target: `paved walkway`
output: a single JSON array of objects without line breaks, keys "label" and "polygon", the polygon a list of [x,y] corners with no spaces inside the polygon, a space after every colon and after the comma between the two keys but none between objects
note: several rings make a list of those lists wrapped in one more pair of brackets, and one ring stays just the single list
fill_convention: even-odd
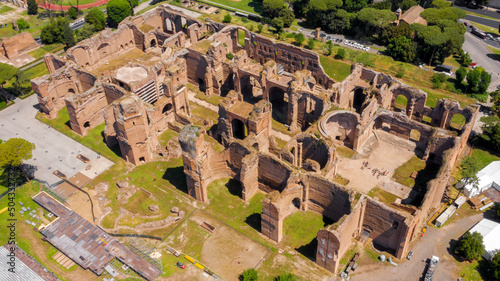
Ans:
[{"label": "paved walkway", "polygon": [[[87,4],[79,5],[79,9],[81,10],[100,6],[105,4],[110,0],[99,0],[95,2]],[[61,5],[49,4],[48,6],[50,10],[55,11],[59,11],[63,10],[64,11],[68,11],[71,6],[67,6],[63,5],[61,10]],[[42,4],[37,5],[41,8],[46,9],[46,5]]]},{"label": "paved walkway", "polygon": [[97,153],[34,118],[38,111],[35,107],[38,103],[37,96],[34,95],[24,100],[16,99],[15,104],[1,111],[0,112],[0,139],[5,140],[12,138],[22,138],[34,143],[36,147],[33,153],[33,158],[24,162],[38,167],[35,173],[36,178],[47,181],[50,185],[57,182],[61,179],[53,174],[54,170],[59,170],[69,178],[92,163],[86,164],[76,158],[77,154],[82,154],[94,162],[97,158]]}]

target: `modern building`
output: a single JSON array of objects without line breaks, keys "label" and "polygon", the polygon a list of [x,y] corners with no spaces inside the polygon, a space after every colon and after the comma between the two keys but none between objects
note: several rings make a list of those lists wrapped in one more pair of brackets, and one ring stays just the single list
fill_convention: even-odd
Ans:
[{"label": "modern building", "polygon": [[494,256],[500,249],[500,223],[495,222],[487,219],[483,219],[473,227],[470,231],[472,233],[477,232],[481,234],[483,238],[483,243],[485,247],[485,251],[482,256],[490,261]]},{"label": "modern building", "polygon": [[494,161],[484,168],[477,173],[478,183],[477,187],[471,184],[465,186],[464,191],[465,195],[469,198],[475,196],[488,189],[492,186],[496,191],[500,192],[500,161]]}]

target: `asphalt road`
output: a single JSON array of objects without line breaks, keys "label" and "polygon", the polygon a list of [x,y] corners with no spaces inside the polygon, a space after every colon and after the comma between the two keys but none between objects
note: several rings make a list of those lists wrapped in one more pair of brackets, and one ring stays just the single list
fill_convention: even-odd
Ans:
[{"label": "asphalt road", "polygon": [[476,9],[468,8],[464,6],[461,6],[455,5],[455,7],[459,8],[465,11],[483,15],[495,18],[500,19],[500,13],[497,11],[488,10],[484,9]]},{"label": "asphalt road", "polygon": [[494,28],[499,28],[500,22],[500,21],[496,20],[489,19],[481,17],[471,15],[467,15],[465,18],[465,20],[478,23],[484,25]]},{"label": "asphalt road", "polygon": [[489,91],[495,90],[498,85],[500,85],[500,65],[498,56],[494,54],[486,47],[484,42],[480,39],[469,32],[464,33],[465,41],[462,47],[464,51],[468,52],[473,61],[478,65],[482,67],[487,71],[492,74],[492,81],[489,88]]}]

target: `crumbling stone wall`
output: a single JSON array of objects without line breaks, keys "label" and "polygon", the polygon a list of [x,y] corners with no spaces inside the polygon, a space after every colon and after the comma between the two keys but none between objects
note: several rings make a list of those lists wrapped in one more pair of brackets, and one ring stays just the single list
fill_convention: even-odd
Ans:
[{"label": "crumbling stone wall", "polygon": [[70,96],[65,99],[70,119],[70,125],[72,130],[81,135],[86,135],[87,131],[102,123],[104,120],[104,110],[108,103],[105,94],[103,87],[101,85],[97,85],[89,90],[88,91]]},{"label": "crumbling stone wall", "polygon": [[9,59],[15,58],[22,53],[35,48],[39,46],[38,45],[29,32],[23,32],[8,38],[3,39],[0,43],[0,56],[4,56]]}]

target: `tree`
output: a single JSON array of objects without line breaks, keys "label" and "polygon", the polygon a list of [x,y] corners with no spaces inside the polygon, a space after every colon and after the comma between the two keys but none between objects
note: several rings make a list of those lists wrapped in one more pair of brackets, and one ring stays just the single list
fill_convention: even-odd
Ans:
[{"label": "tree", "polygon": [[478,184],[477,172],[480,170],[480,164],[477,158],[466,156],[460,165],[460,170],[461,182],[464,186],[471,185],[475,188],[477,188]]},{"label": "tree", "polygon": [[281,273],[276,279],[276,281],[295,281],[297,280],[296,276],[290,273]]},{"label": "tree", "polygon": [[307,44],[307,49],[311,50],[314,49],[315,44],[315,40],[313,38],[309,38]]},{"label": "tree", "polygon": [[13,80],[12,85],[16,90],[19,96],[20,95],[24,95],[24,91],[22,86],[26,83],[29,82],[29,75],[25,72],[19,69],[18,69],[14,75],[14,77],[13,75],[14,81]]},{"label": "tree", "polygon": [[438,9],[450,7],[452,3],[445,0],[433,0],[431,6],[432,7],[438,8]]},{"label": "tree", "polygon": [[92,8],[89,13],[85,16],[85,22],[91,25],[93,25],[96,31],[100,31],[104,29],[106,25],[106,19],[104,14],[102,10],[96,8]]},{"label": "tree", "polygon": [[73,30],[69,26],[69,24],[65,24],[63,29],[64,33],[64,39],[65,43],[68,48],[73,46],[76,44]]},{"label": "tree", "polygon": [[71,19],[75,20],[74,19],[78,18],[79,13],[78,9],[74,7],[70,7],[68,11],[68,15]]},{"label": "tree", "polygon": [[[283,8],[284,10],[284,6],[286,6],[285,2],[282,0],[264,0],[262,5],[262,12],[263,16],[273,19],[280,16],[280,13]],[[288,9],[288,8],[289,7],[285,8]]]},{"label": "tree", "polygon": [[335,58],[342,60],[345,58],[346,54],[346,52],[344,48],[339,48],[336,55],[335,54]]},{"label": "tree", "polygon": [[44,44],[61,43],[65,43],[64,36],[63,31],[64,33],[64,26],[69,24],[66,18],[61,17],[56,20],[58,21],[51,20],[51,23],[47,25],[42,29],[40,37],[42,41]]},{"label": "tree", "polygon": [[333,52],[333,44],[331,40],[330,40],[326,42],[325,55],[330,56]]},{"label": "tree", "polygon": [[283,30],[284,24],[282,20],[279,18],[278,17],[274,18],[271,22],[272,26],[275,28],[277,33],[279,33]]},{"label": "tree", "polygon": [[107,4],[107,13],[108,17],[109,25],[113,27],[117,27],[119,23],[125,19],[126,17],[130,16],[132,8],[131,9],[130,3],[126,0],[110,0]]},{"label": "tree", "polygon": [[497,252],[493,258],[492,257],[491,264],[492,272],[492,276],[494,279],[495,280],[500,280],[500,252]]},{"label": "tree", "polygon": [[359,21],[358,27],[364,29],[365,35],[370,36],[378,32],[381,28],[385,28],[392,22],[396,19],[396,15],[389,10],[379,10],[372,8],[364,8],[358,12],[357,16],[357,20]]},{"label": "tree", "polygon": [[283,22],[285,27],[290,27],[293,22],[295,19],[294,13],[285,5],[286,7],[283,8],[279,13],[279,17]]},{"label": "tree", "polygon": [[21,18],[19,19],[18,19],[16,23],[17,23],[19,30],[24,30],[29,28],[30,26],[29,24],[25,19]]},{"label": "tree", "polygon": [[458,243],[457,254],[467,260],[471,261],[479,259],[484,252],[483,238],[480,233],[476,232],[472,233],[468,232],[460,238]]},{"label": "tree", "polygon": [[294,37],[296,45],[300,47],[303,43],[305,40],[305,35],[300,32],[299,32],[295,34]]},{"label": "tree", "polygon": [[230,23],[232,19],[231,15],[228,13],[224,15],[223,22],[226,23]]},{"label": "tree", "polygon": [[257,27],[257,33],[261,33],[264,27],[262,24],[259,24]]},{"label": "tree", "polygon": [[344,6],[342,7],[346,8],[344,9],[350,12],[356,12],[366,7],[368,3],[368,1],[366,0],[344,0]]},{"label": "tree", "polygon": [[240,277],[240,280],[243,281],[257,281],[258,279],[258,273],[256,269],[251,268],[246,270],[245,270]]},{"label": "tree", "polygon": [[441,73],[434,73],[431,77],[430,79],[432,84],[433,84],[433,88],[439,89],[440,88],[441,88],[443,83],[447,80],[447,76],[445,74]]},{"label": "tree", "polygon": [[31,159],[32,155],[32,151],[35,149],[35,145],[24,139],[20,138],[11,138],[5,142],[0,144],[0,166],[18,166],[22,164],[23,160]]},{"label": "tree", "polygon": [[87,23],[85,23],[78,31],[77,35],[75,31],[76,39],[76,41],[79,42],[83,40],[91,37],[96,31],[95,26]]},{"label": "tree", "polygon": [[371,7],[376,9],[383,10],[391,10],[392,6],[392,5],[391,1],[387,0],[379,2],[377,2],[372,4]]},{"label": "tree", "polygon": [[492,107],[494,111],[500,112],[500,90],[496,90],[496,91],[490,93],[491,97],[491,102],[493,103],[493,107]]},{"label": "tree", "polygon": [[462,51],[460,54],[460,62],[461,66],[466,67],[467,67],[472,64],[472,59],[471,59],[469,54]]},{"label": "tree", "polygon": [[52,12],[50,8],[49,8],[51,4],[52,0],[38,0],[37,3],[38,4],[42,6],[46,11],[50,18],[52,18],[52,13],[50,12]]},{"label": "tree", "polygon": [[388,45],[386,51],[390,56],[397,60],[405,62],[411,62],[415,59],[416,55],[416,46],[412,39],[408,38],[404,36],[399,36],[390,40]]},{"label": "tree", "polygon": [[483,70],[481,73],[480,78],[481,78],[478,84],[478,92],[481,94],[486,92],[491,82],[491,73],[490,75],[487,71]]},{"label": "tree", "polygon": [[403,0],[399,5],[403,12],[407,11],[409,9],[414,6],[416,6],[419,4],[416,1],[412,0]]},{"label": "tree", "polygon": [[28,15],[37,15],[38,13],[38,6],[36,0],[27,0],[28,11]]},{"label": "tree", "polygon": [[494,149],[498,151],[500,151],[500,125],[498,124],[497,124],[493,126],[486,126],[482,127],[484,133],[480,135],[480,137],[486,144],[487,145]]},{"label": "tree", "polygon": [[456,83],[460,85],[463,81],[465,78],[467,74],[467,69],[465,67],[461,66],[455,73],[456,79],[455,78]]},{"label": "tree", "polygon": [[11,80],[13,78],[17,71],[17,68],[11,65],[3,63],[0,63],[0,87],[2,87],[3,88],[6,82]]},{"label": "tree", "polygon": [[480,67],[476,67],[476,68],[468,72],[467,77],[467,82],[469,87],[473,92],[477,92],[478,90],[478,86],[481,79],[481,71],[482,71]]}]

